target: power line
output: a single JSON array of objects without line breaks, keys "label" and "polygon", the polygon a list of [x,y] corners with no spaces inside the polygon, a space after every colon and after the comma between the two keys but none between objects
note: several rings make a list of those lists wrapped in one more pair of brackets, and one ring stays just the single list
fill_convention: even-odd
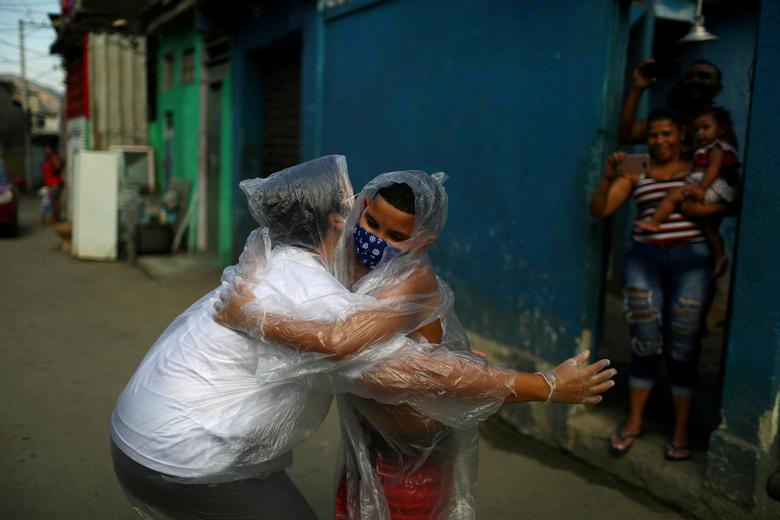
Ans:
[{"label": "power line", "polygon": [[37,9],[29,7],[8,6],[0,3],[0,11],[9,12],[18,12],[25,13],[29,12],[34,13],[37,15],[43,14],[44,15],[55,14],[53,10],[49,10]]},{"label": "power line", "polygon": [[36,13],[46,15],[48,15],[49,11],[42,10],[38,9],[25,8],[21,7],[7,7],[0,4],[0,11],[11,11],[27,13]]},{"label": "power line", "polygon": [[[57,74],[54,78],[64,81],[65,79],[64,75],[58,75],[59,70],[52,68],[53,69],[46,70],[30,69],[37,74],[31,79],[34,80],[40,77],[47,77],[45,76],[53,77],[49,75]],[[10,61],[4,59],[0,56],[0,61]]]},{"label": "power line", "polygon": [[[34,54],[38,54],[47,56],[51,55],[47,52],[43,51],[39,49],[31,48],[29,46],[25,46],[25,52],[31,52]],[[0,38],[0,44],[1,44],[15,48],[18,49],[21,47],[19,45],[13,42]]]},{"label": "power line", "polygon": [[45,22],[37,22],[25,21],[25,31],[30,31],[30,32],[39,30],[43,29],[47,29],[56,30],[52,24]]},{"label": "power line", "polygon": [[[50,28],[54,29],[53,25],[49,21],[44,21],[26,20],[20,19],[17,21],[22,21],[25,26],[25,31],[32,30],[37,30],[43,28]],[[0,31],[11,30],[18,30],[18,23],[4,23],[0,22]]]},{"label": "power line", "polygon": [[[28,45],[24,45],[24,52],[29,52],[33,54],[38,54],[48,56],[48,52],[42,49],[37,49]],[[0,37],[0,45],[4,45],[7,47],[13,47],[14,49],[18,49],[19,45],[15,43],[7,41]]]},{"label": "power line", "polygon": [[[18,66],[21,62],[18,60],[11,59],[4,56],[0,56],[0,61],[7,62],[5,63],[13,64]],[[31,70],[35,72],[41,72],[41,70],[28,67]]]},{"label": "power line", "polygon": [[41,70],[37,73],[40,74],[42,74],[46,72],[49,72],[57,70],[59,67],[56,65],[51,65],[49,68]]},{"label": "power line", "polygon": [[0,1],[0,6],[12,5],[16,6],[17,5],[25,6],[30,5],[47,5],[53,8],[57,8],[60,6],[56,5],[60,3],[55,0],[51,0],[47,1],[43,0],[31,1],[15,1]]},{"label": "power line", "polygon": [[38,78],[45,77],[49,76],[50,78],[53,77],[59,80],[63,80],[64,82],[64,75],[50,76],[48,75],[54,74],[58,72],[59,71],[55,69],[51,69],[53,70],[44,71],[40,73],[33,76],[32,80],[37,80]]},{"label": "power line", "polygon": [[9,7],[22,8],[30,6],[49,6],[56,10],[57,7],[55,2],[47,1],[41,2],[0,2],[0,8],[5,7]]},{"label": "power line", "polygon": [[39,60],[52,59],[60,59],[61,57],[60,55],[54,54],[35,54],[31,56],[27,56],[28,59],[35,59]]}]

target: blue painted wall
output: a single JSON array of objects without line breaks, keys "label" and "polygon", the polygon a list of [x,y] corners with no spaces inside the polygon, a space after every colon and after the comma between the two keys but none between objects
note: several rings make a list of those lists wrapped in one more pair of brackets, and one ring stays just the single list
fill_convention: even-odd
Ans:
[{"label": "blue painted wall", "polygon": [[553,361],[573,353],[582,329],[594,327],[600,269],[595,267],[600,240],[586,210],[590,183],[598,175],[604,148],[608,112],[614,115],[612,78],[623,70],[614,70],[614,52],[621,28],[619,3],[606,0],[569,3],[565,10],[548,1],[448,2],[395,0],[384,2],[326,21],[324,35],[322,153],[343,153],[349,158],[351,176],[357,188],[380,172],[409,168],[449,172],[450,221],[432,255],[442,276],[451,283],[457,295],[459,313],[467,326],[488,336]]},{"label": "blue painted wall", "polygon": [[[432,254],[439,272],[455,288],[460,316],[471,329],[552,362],[571,354],[590,330],[596,343],[601,315],[604,264],[602,226],[588,218],[587,203],[607,151],[615,148],[615,124],[623,94],[630,4],[608,0],[585,0],[561,5],[541,0],[479,2],[472,0],[454,0],[445,4],[431,0],[353,0],[329,9],[310,0],[299,0],[248,12],[233,40],[234,136],[234,183],[260,174],[262,86],[256,55],[281,41],[297,38],[302,43],[301,160],[332,153],[346,154],[356,189],[382,171],[410,168],[449,172],[450,222]],[[707,57],[722,66],[727,86],[719,101],[734,112],[738,134],[746,143],[746,201],[738,252],[724,407],[727,422],[714,437],[709,461],[723,464],[724,490],[735,483],[729,464],[749,451],[760,456],[766,452],[751,447],[776,443],[780,336],[775,317],[780,309],[773,259],[780,255],[775,230],[780,196],[771,173],[777,170],[773,144],[778,142],[774,88],[778,83],[776,29],[766,29],[764,63],[757,71],[751,123],[746,123],[750,105],[750,62],[733,56],[752,56],[756,12],[729,3],[730,12],[708,19],[708,24],[723,40],[691,49],[689,58]],[[242,194],[234,190],[235,243],[239,248],[252,225]],[[755,478],[757,462],[738,476],[743,483]],[[710,471],[713,485],[717,483],[717,468]],[[768,9],[776,25],[777,7]],[[758,380],[760,388],[745,384]]]},{"label": "blue painted wall", "polygon": [[707,471],[712,485],[727,494],[748,502],[766,501],[765,484],[769,473],[777,469],[777,446],[780,415],[780,278],[777,273],[777,259],[780,254],[780,239],[776,229],[780,217],[780,185],[777,181],[778,160],[777,145],[780,140],[780,128],[777,115],[780,110],[777,88],[780,77],[780,5],[775,2],[762,2],[757,45],[752,97],[745,154],[743,205],[737,238],[736,263],[733,285],[733,305],[729,327],[728,348],[723,399],[723,422],[711,440],[710,449],[713,454]]}]

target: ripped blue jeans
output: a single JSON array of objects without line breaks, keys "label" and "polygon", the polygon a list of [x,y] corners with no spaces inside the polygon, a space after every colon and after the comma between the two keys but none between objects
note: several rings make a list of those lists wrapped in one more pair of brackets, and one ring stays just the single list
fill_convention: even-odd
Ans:
[{"label": "ripped blue jeans", "polygon": [[711,252],[706,242],[677,246],[662,246],[633,242],[626,255],[624,274],[624,312],[630,327],[632,352],[629,368],[629,383],[632,388],[653,388],[661,356],[665,357],[671,381],[672,395],[679,397],[691,397],[696,384],[702,337],[706,329],[706,319],[713,295],[714,284],[711,274],[713,265]]}]

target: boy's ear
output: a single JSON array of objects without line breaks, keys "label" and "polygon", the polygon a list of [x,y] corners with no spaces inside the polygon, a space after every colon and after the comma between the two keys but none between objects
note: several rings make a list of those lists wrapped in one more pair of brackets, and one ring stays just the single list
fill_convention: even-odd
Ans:
[{"label": "boy's ear", "polygon": [[345,221],[342,217],[335,213],[330,213],[328,216],[328,222],[329,228],[339,233],[343,231],[345,225]]},{"label": "boy's ear", "polygon": [[437,237],[432,235],[428,235],[420,239],[420,241],[412,248],[415,250],[424,251],[430,249],[437,241]]}]

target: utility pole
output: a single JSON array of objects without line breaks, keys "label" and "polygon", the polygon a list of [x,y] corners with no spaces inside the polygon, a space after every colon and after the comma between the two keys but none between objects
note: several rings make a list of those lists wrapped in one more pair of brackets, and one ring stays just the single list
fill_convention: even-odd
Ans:
[{"label": "utility pole", "polygon": [[27,189],[32,189],[31,141],[30,136],[30,117],[28,103],[28,88],[26,74],[25,59],[24,36],[24,21],[20,19],[18,22],[19,26],[19,39],[20,57],[21,79],[21,104],[23,112],[24,159],[25,167],[25,178]]}]

